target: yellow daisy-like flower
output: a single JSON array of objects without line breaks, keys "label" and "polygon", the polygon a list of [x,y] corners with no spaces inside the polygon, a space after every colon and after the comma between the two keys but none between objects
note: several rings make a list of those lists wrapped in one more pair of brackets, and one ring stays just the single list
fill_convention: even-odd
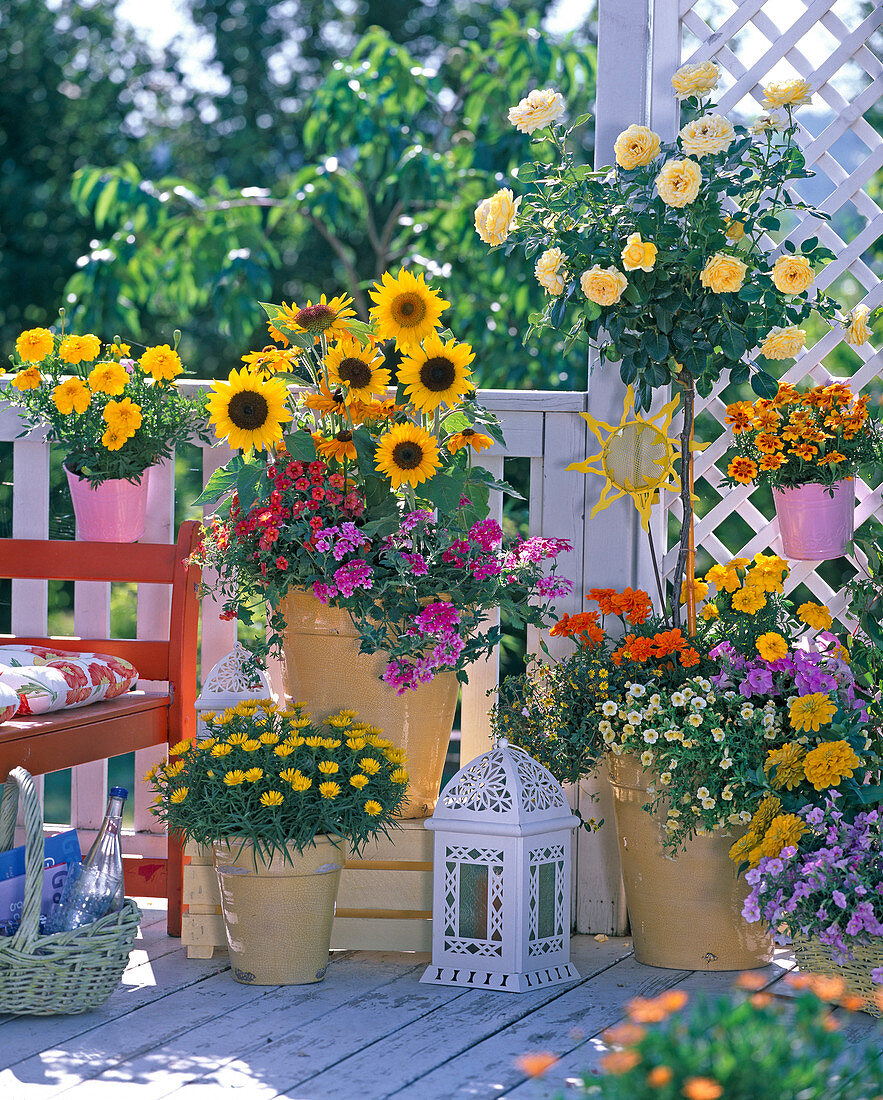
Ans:
[{"label": "yellow daisy-like flower", "polygon": [[566,280],[570,277],[565,267],[566,258],[560,248],[554,247],[543,252],[537,261],[535,267],[535,276],[540,285],[552,296],[558,296],[563,292]]},{"label": "yellow daisy-like flower", "polygon": [[709,60],[696,64],[686,64],[680,67],[670,79],[678,100],[690,97],[699,97],[703,96],[716,87],[720,76],[720,69],[715,62]]},{"label": "yellow daisy-like flower", "polygon": [[75,412],[82,415],[91,403],[91,395],[89,390],[80,378],[72,377],[54,387],[52,395],[53,402],[60,413],[67,415]]},{"label": "yellow daisy-like flower", "polygon": [[350,334],[350,323],[356,316],[356,311],[352,308],[353,298],[343,295],[334,297],[328,301],[323,293],[316,305],[309,301],[305,307],[299,308],[282,303],[274,320],[276,325],[281,325],[296,333],[304,333],[313,337],[314,343],[318,343],[323,336],[330,341]]},{"label": "yellow daisy-like flower", "polygon": [[681,208],[694,202],[697,197],[703,177],[699,166],[694,160],[685,159],[681,160],[670,160],[665,163],[655,182],[659,196],[666,205]]},{"label": "yellow daisy-like flower", "polygon": [[225,773],[223,780],[224,784],[228,786],[237,786],[243,783],[246,777],[245,772],[240,769],[235,769]]},{"label": "yellow daisy-like flower", "polygon": [[337,386],[346,386],[345,403],[350,404],[354,399],[370,403],[375,395],[384,396],[391,379],[390,371],[384,368],[385,357],[382,352],[372,344],[363,345],[351,336],[344,336],[328,350],[325,360],[330,382]]},{"label": "yellow daisy-like flower", "polygon": [[805,779],[803,762],[806,755],[805,747],[796,742],[791,742],[768,752],[764,766],[764,770],[768,777],[775,768],[774,773],[771,778],[772,785],[777,788],[786,788],[791,791]]},{"label": "yellow daisy-like flower", "polygon": [[751,459],[745,456],[737,456],[728,464],[727,471],[730,477],[742,484],[746,484],[754,480],[758,471],[757,464]]},{"label": "yellow daisy-like flower", "polygon": [[826,605],[822,605],[808,600],[797,608],[797,615],[800,620],[814,629],[827,630],[831,627],[833,620],[830,612]]},{"label": "yellow daisy-like flower", "polygon": [[341,789],[338,783],[331,781],[326,781],[318,785],[318,789],[322,798],[331,800],[337,797],[340,793]]},{"label": "yellow daisy-like flower", "polygon": [[786,254],[779,257],[773,266],[770,273],[774,284],[783,294],[794,295],[804,292],[813,284],[814,276],[810,262],[808,258],[799,254]]},{"label": "yellow daisy-like flower", "polygon": [[285,758],[295,752],[297,748],[288,742],[284,742],[276,746],[273,751],[275,755],[281,758]]},{"label": "yellow daisy-like flower", "polygon": [[299,769],[287,768],[279,772],[280,779],[286,782],[291,783],[296,778],[302,774]]},{"label": "yellow daisy-like flower", "polygon": [[580,277],[580,286],[586,298],[601,306],[605,307],[618,303],[629,284],[627,279],[623,274],[613,267],[603,269],[596,263],[589,269],[583,272]]},{"label": "yellow daisy-like flower", "polygon": [[708,259],[700,275],[700,281],[702,286],[718,294],[736,292],[742,287],[747,269],[747,265],[737,258],[726,253],[716,253]]},{"label": "yellow daisy-like flower", "polygon": [[269,746],[275,745],[279,743],[280,739],[279,735],[272,731],[269,731],[261,734],[259,739],[261,744]]},{"label": "yellow daisy-like flower", "polygon": [[249,739],[247,734],[243,732],[235,732],[228,737],[228,744],[235,746],[240,746]]},{"label": "yellow daisy-like flower", "polygon": [[212,757],[219,758],[228,755],[232,752],[232,746],[226,743],[222,743],[214,746],[211,750]]},{"label": "yellow daisy-like flower", "polygon": [[270,807],[281,806],[284,802],[284,796],[281,792],[274,790],[270,790],[261,795],[260,802],[263,806],[270,808]]},{"label": "yellow daisy-like flower", "polygon": [[401,364],[398,369],[399,384],[403,385],[410,401],[415,407],[428,414],[434,412],[442,403],[450,408],[460,403],[463,396],[473,390],[474,386],[470,380],[471,372],[469,365],[475,357],[470,345],[452,340],[444,341],[434,332],[424,342],[422,348],[416,348]]},{"label": "yellow daisy-like flower", "polygon": [[616,162],[621,168],[628,170],[647,165],[660,153],[660,136],[647,127],[642,125],[632,124],[624,131],[619,134],[614,144],[614,150]]},{"label": "yellow daisy-like flower", "polygon": [[92,334],[81,336],[71,335],[62,339],[59,348],[59,357],[62,361],[72,364],[78,364],[82,362],[92,362],[97,358],[101,347],[100,340]]},{"label": "yellow daisy-like flower", "polygon": [[170,802],[173,804],[178,804],[184,801],[189,793],[189,789],[186,785],[175,790],[170,797]]},{"label": "yellow daisy-like flower", "polygon": [[790,846],[796,846],[800,838],[808,830],[805,821],[794,813],[775,816],[764,834],[759,846],[761,856],[773,858],[779,855],[783,848]]},{"label": "yellow daisy-like flower", "polygon": [[843,321],[845,332],[844,337],[847,342],[854,346],[860,346],[868,342],[872,333],[867,321],[871,311],[867,305],[861,304],[853,309]]},{"label": "yellow daisy-like flower", "polygon": [[366,775],[355,775],[349,779],[350,785],[357,789],[363,789],[369,782],[369,777]]},{"label": "yellow daisy-like flower", "polygon": [[216,744],[216,739],[212,737],[202,738],[197,741],[195,746],[198,750],[207,752],[213,748]]},{"label": "yellow daisy-like flower", "polygon": [[764,95],[763,106],[774,109],[789,106],[796,107],[811,103],[812,90],[810,83],[803,79],[795,79],[788,81],[771,83],[764,87]]},{"label": "yellow daisy-like flower", "polygon": [[185,766],[184,761],[175,761],[177,762],[167,764],[164,770],[167,778],[174,778],[182,772]]},{"label": "yellow daisy-like flower", "polygon": [[380,438],[375,455],[376,469],[389,477],[395,490],[406,482],[414,487],[431,477],[440,465],[438,448],[435,438],[419,426],[409,422],[394,426]]},{"label": "yellow daisy-like flower", "polygon": [[392,746],[392,742],[387,738],[383,737],[380,731],[376,731],[376,727],[368,727],[363,733],[368,744],[378,748],[388,748]]},{"label": "yellow daisy-like flower", "polygon": [[169,750],[170,756],[179,756],[188,751],[190,747],[191,743],[189,740],[181,740],[172,746]]},{"label": "yellow daisy-like flower", "polygon": [[627,239],[626,244],[621,254],[624,270],[629,271],[638,269],[649,272],[654,268],[658,251],[656,246],[650,242],[643,242],[640,233],[633,233]]},{"label": "yellow daisy-like flower", "polygon": [[348,738],[346,743],[352,752],[359,752],[363,750],[368,742],[362,737],[356,738]]},{"label": "yellow daisy-like flower", "polygon": [[[293,791],[297,793],[302,793],[307,790],[312,786],[312,781],[309,777],[299,774],[289,781]],[[323,784],[323,786],[338,786],[334,782],[327,784]],[[330,797],[324,794],[323,797]]]},{"label": "yellow daisy-like flower", "polygon": [[88,377],[88,383],[93,392],[98,392],[113,396],[118,396],[122,394],[129,379],[127,371],[120,364],[113,362],[98,364],[90,373]]},{"label": "yellow daisy-like flower", "polygon": [[509,236],[521,201],[520,197],[515,199],[512,190],[503,187],[493,195],[483,200],[476,208],[474,214],[474,226],[481,240],[493,246],[501,245]]},{"label": "yellow daisy-like flower", "polygon": [[366,773],[369,775],[374,775],[380,770],[381,766],[380,762],[373,758],[369,757],[365,757],[357,761],[359,767]]},{"label": "yellow daisy-like flower", "polygon": [[761,346],[761,353],[769,359],[782,360],[796,357],[797,353],[806,346],[806,331],[794,325],[784,327],[776,326],[772,328],[765,338]]},{"label": "yellow daisy-like flower", "polygon": [[244,777],[247,782],[252,783],[256,782],[262,778],[264,774],[263,768],[258,767],[252,767],[245,771]]},{"label": "yellow daisy-like flower", "polygon": [[403,768],[397,768],[390,774],[390,781],[396,784],[405,784],[408,782],[409,776],[408,772]]},{"label": "yellow daisy-like flower", "polygon": [[103,417],[108,425],[125,431],[132,435],[142,424],[141,407],[127,397],[119,401],[113,400],[108,401],[103,411]]},{"label": "yellow daisy-like flower", "polygon": [[364,805],[365,812],[370,816],[377,816],[382,813],[383,809],[382,805],[375,800],[368,800]]},{"label": "yellow daisy-like flower", "polygon": [[697,158],[718,153],[727,150],[735,139],[735,131],[728,119],[718,114],[708,114],[694,120],[683,127],[680,132],[681,145],[686,153]]},{"label": "yellow daisy-like flower", "polygon": [[147,348],[139,360],[141,369],[157,380],[171,381],[183,372],[183,367],[179,355],[167,344]]},{"label": "yellow daisy-like flower", "polygon": [[838,786],[843,778],[852,778],[855,768],[860,767],[861,761],[845,739],[832,742],[825,742],[808,752],[804,761],[804,770],[807,780],[819,791]]},{"label": "yellow daisy-like flower", "polygon": [[270,448],[282,438],[283,423],[293,418],[286,406],[287,390],[284,382],[275,378],[265,379],[259,374],[243,369],[237,372],[234,368],[230,373],[227,383],[218,381],[213,383],[213,391],[208,400],[209,422],[214,425],[218,439],[227,439],[232,448],[245,450]]},{"label": "yellow daisy-like flower", "polygon": [[820,726],[830,724],[837,710],[837,705],[825,692],[814,692],[796,698],[791,704],[789,710],[789,718],[793,728],[806,732],[819,730]]},{"label": "yellow daisy-like flower", "polygon": [[27,391],[39,388],[42,381],[42,377],[38,366],[33,365],[19,371],[13,379],[12,385],[21,392]]},{"label": "yellow daisy-like flower", "polygon": [[311,735],[305,739],[305,744],[311,748],[319,748],[324,747],[325,739],[319,735]]},{"label": "yellow daisy-like flower", "polygon": [[786,656],[788,652],[788,643],[782,635],[775,632],[766,632],[756,639],[755,646],[760,656],[766,661],[776,661]]},{"label": "yellow daisy-like flower", "polygon": [[404,268],[395,277],[387,272],[369,293],[374,304],[370,314],[376,325],[376,335],[378,339],[393,339],[400,350],[406,350],[422,341],[439,327],[441,313],[451,304],[425,283],[424,274],[416,275]]},{"label": "yellow daisy-like flower", "polygon": [[385,758],[390,762],[394,764],[404,764],[406,757],[405,749],[390,747],[385,750],[384,753]]},{"label": "yellow daisy-like flower", "polygon": [[344,460],[357,461],[357,452],[352,431],[348,430],[341,430],[329,438],[314,436],[317,453],[327,459],[333,459],[342,464]]},{"label": "yellow daisy-like flower", "polygon": [[319,762],[317,766],[319,772],[326,775],[331,775],[337,773],[339,770],[339,766],[335,761],[325,760]]},{"label": "yellow daisy-like flower", "polygon": [[241,747],[245,752],[253,752],[259,749],[261,745],[260,739],[248,738],[242,742]]},{"label": "yellow daisy-like flower", "polygon": [[552,123],[564,113],[566,105],[563,95],[551,89],[535,89],[508,111],[508,120],[519,132],[529,134]]},{"label": "yellow daisy-like flower", "polygon": [[460,449],[471,447],[477,454],[484,450],[491,448],[494,444],[493,439],[477,432],[471,428],[467,428],[451,437],[446,441],[446,446],[451,454],[456,454]]},{"label": "yellow daisy-like flower", "polygon": [[19,357],[23,362],[38,363],[44,359],[53,351],[54,343],[52,334],[47,328],[37,328],[23,331],[16,340],[16,351]]}]

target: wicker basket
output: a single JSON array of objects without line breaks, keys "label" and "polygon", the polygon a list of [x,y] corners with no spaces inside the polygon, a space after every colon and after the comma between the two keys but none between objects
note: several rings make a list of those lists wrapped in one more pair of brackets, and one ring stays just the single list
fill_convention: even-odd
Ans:
[{"label": "wicker basket", "polygon": [[80,1013],[101,1005],[118,985],[138,930],[141,914],[136,904],[128,898],[120,910],[75,930],[48,935],[38,934],[43,882],[43,826],[42,813],[31,775],[24,768],[16,768],[8,775],[0,804],[0,852],[12,848],[19,794],[24,808],[26,861],[25,890],[21,924],[12,937],[0,939],[0,1013],[45,1015]]},{"label": "wicker basket", "polygon": [[832,975],[844,979],[847,993],[860,996],[864,1000],[863,1010],[873,1016],[880,1018],[883,1001],[883,985],[873,982],[871,978],[872,969],[883,967],[883,943],[879,942],[872,945],[856,946],[853,950],[853,958],[840,963],[832,961],[832,948],[816,939],[794,937],[793,950],[800,971],[807,974]]}]

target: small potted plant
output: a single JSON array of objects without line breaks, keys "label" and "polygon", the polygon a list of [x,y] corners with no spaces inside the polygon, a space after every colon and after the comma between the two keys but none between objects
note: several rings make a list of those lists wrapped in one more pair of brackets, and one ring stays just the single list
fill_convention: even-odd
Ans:
[{"label": "small potted plant", "polygon": [[145,348],[139,359],[132,358],[130,347],[117,340],[104,346],[94,334],[77,335],[64,331],[64,311],[59,334],[40,327],[20,333],[11,359],[14,375],[4,395],[20,408],[21,416],[31,425],[46,425],[49,439],[60,442],[66,449],[64,467],[71,493],[79,537],[84,540],[132,542],[143,536],[150,469],[195,435],[205,442],[205,398],[190,399],[179,393],[174,380],[184,372],[177,350],[167,345]]},{"label": "small potted plant", "polygon": [[833,382],[801,392],[789,383],[780,383],[776,397],[752,402],[740,401],[727,405],[726,422],[734,433],[725,480],[731,486],[754,483],[771,486],[785,555],[792,560],[825,560],[843,555],[853,534],[855,496],[853,479],[862,468],[883,459],[883,446],[878,423],[867,412],[868,397],[854,397],[847,382]]},{"label": "small potted plant", "polygon": [[357,721],[356,711],[343,711],[315,725],[301,704],[283,707],[267,699],[241,702],[219,715],[208,713],[202,716],[209,736],[193,743],[183,742],[171,748],[169,761],[147,775],[158,794],[153,812],[175,833],[213,849],[235,980],[249,984],[303,984],[322,980],[327,965],[333,915],[340,875],[348,848],[357,853],[377,832],[385,832],[404,801],[408,780],[404,756],[379,730]]}]

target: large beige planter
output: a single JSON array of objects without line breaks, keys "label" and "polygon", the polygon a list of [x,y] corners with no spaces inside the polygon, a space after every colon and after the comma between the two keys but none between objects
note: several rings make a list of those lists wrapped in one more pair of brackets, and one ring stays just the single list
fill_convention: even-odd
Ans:
[{"label": "large beige planter", "polygon": [[290,844],[288,859],[277,853],[269,863],[249,843],[234,838],[214,844],[214,862],[217,873],[222,911],[235,980],[244,984],[268,985],[313,983],[323,980],[328,963],[330,938],[340,877],[345,857],[345,845],[339,839],[337,847],[328,837],[316,836],[314,846],[300,853]]},{"label": "large beige planter", "polygon": [[372,655],[359,654],[360,638],[347,611],[327,606],[304,591],[290,591],[279,607],[287,623],[284,636],[285,669],[284,678],[285,693],[294,701],[303,701],[317,722],[344,708],[358,711],[358,719],[383,729],[385,736],[405,751],[409,775],[408,800],[400,816],[407,819],[429,817],[436,804],[460,686],[453,672],[438,675],[430,682],[400,696],[380,678],[388,662],[383,652]]},{"label": "large beige planter", "polygon": [[727,853],[740,833],[716,833],[707,837],[695,837],[675,860],[663,849],[663,817],[641,809],[650,799],[646,789],[651,777],[632,756],[608,756],[625,889],[635,955],[638,962],[663,968],[718,971],[752,969],[765,965],[772,959],[773,941],[757,924],[748,924],[740,914],[749,890]]}]

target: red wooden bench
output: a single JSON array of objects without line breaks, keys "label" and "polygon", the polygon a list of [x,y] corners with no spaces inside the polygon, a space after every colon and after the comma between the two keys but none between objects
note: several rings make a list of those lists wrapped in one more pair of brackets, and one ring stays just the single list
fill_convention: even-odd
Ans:
[{"label": "red wooden bench", "polygon": [[[0,726],[0,784],[14,766],[22,766],[35,775],[44,774],[151,746],[174,743],[195,736],[195,717],[199,571],[183,564],[195,548],[199,526],[194,520],[182,523],[176,544],[119,544],[48,540],[0,540],[0,576],[14,578],[171,584],[172,594],[168,637],[149,640],[61,637],[27,637],[0,635],[0,644],[49,645],[64,650],[106,653],[131,661],[142,679],[167,682],[167,690],[158,692],[135,691],[108,701],[72,709],[13,719]],[[126,893],[168,898],[168,934],[181,936],[182,848],[175,838],[169,837],[167,860],[125,857]]]}]

